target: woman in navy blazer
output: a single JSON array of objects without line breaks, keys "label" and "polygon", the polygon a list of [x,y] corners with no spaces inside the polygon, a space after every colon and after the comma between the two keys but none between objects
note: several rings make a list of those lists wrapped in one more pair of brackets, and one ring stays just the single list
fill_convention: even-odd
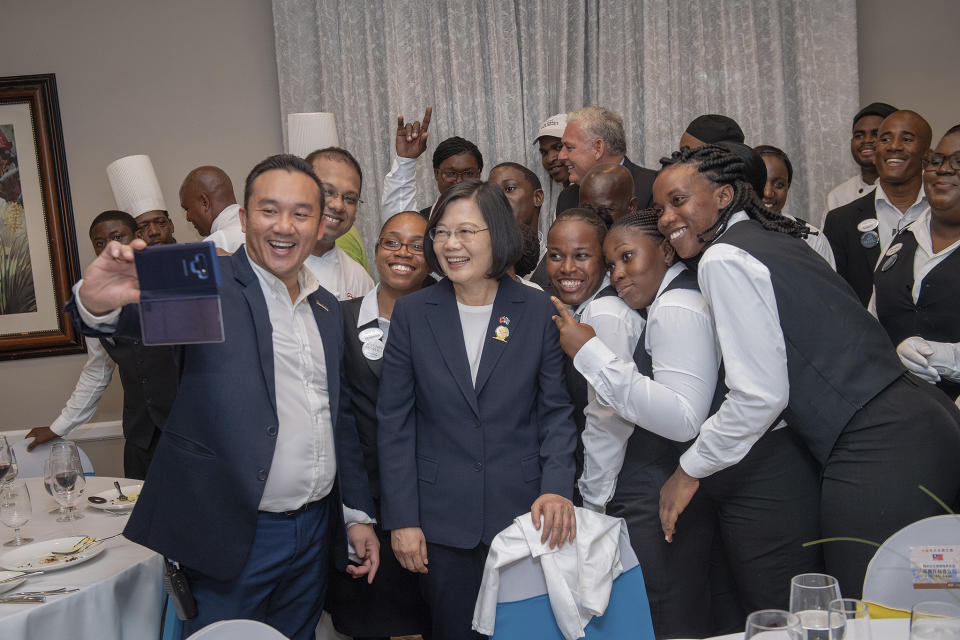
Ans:
[{"label": "woman in navy blazer", "polygon": [[505,275],[520,253],[520,237],[508,201],[498,186],[470,179],[446,191],[435,206],[428,225],[425,253],[429,267],[448,276],[437,285],[397,300],[384,357],[377,411],[383,528],[390,530],[393,549],[404,568],[421,574],[421,587],[432,613],[433,637],[449,639],[481,637],[471,631],[471,619],[489,543],[518,516],[530,510],[544,540],[555,546],[576,535],[573,505],[575,428],[564,379],[562,354],[548,296]]}]

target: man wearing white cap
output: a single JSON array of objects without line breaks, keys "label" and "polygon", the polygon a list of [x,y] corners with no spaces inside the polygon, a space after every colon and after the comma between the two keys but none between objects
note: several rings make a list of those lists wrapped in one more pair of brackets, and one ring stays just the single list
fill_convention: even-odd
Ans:
[{"label": "man wearing white cap", "polygon": [[358,262],[348,256],[335,241],[348,232],[354,225],[362,186],[362,171],[358,162],[349,152],[336,146],[314,151],[306,157],[306,162],[311,165],[324,190],[323,233],[317,243],[312,255],[308,257],[305,264],[314,272],[321,285],[340,300],[362,297],[374,287],[374,281]]},{"label": "man wearing white cap", "polygon": [[561,113],[552,116],[541,123],[536,134],[535,141],[539,146],[539,151],[542,165],[545,171],[550,175],[551,179],[564,187],[569,186],[569,170],[565,163],[559,160],[559,154],[563,147],[561,138],[567,123],[567,113]]},{"label": "man wearing white cap", "polygon": [[133,155],[118,159],[106,167],[107,174],[118,210],[126,212],[134,217],[138,226],[138,235],[149,245],[175,243],[173,222],[170,218],[151,160],[148,155]]},{"label": "man wearing white cap", "polygon": [[207,241],[213,242],[219,250],[229,253],[235,252],[245,241],[239,214],[241,207],[237,204],[232,183],[229,177],[222,169],[212,166],[201,166],[191,171],[182,183],[179,193],[180,201],[187,219]]}]

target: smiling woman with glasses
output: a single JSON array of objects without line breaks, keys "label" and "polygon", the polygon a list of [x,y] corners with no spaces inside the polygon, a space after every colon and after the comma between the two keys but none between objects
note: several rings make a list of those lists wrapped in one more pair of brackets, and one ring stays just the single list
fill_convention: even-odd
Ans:
[{"label": "smiling woman with glasses", "polygon": [[904,365],[919,377],[938,386],[954,401],[960,394],[960,307],[956,302],[960,294],[960,207],[960,124],[949,130],[936,148],[924,157],[923,184],[930,208],[896,237],[885,255],[881,258],[874,276],[875,290],[872,308],[891,338]]},{"label": "smiling woman with glasses", "polygon": [[508,272],[520,255],[521,239],[510,205],[502,190],[493,183],[468,180],[447,189],[434,208],[427,227],[424,257],[430,268],[447,276],[436,285],[398,300],[391,319],[390,339],[385,350],[377,412],[383,527],[391,531],[392,548],[402,566],[417,574],[432,614],[432,637],[450,639],[480,637],[470,629],[488,547],[495,535],[528,510],[544,538],[554,546],[573,539],[576,530],[573,503],[575,427],[563,375],[563,362],[548,296],[509,277]]}]

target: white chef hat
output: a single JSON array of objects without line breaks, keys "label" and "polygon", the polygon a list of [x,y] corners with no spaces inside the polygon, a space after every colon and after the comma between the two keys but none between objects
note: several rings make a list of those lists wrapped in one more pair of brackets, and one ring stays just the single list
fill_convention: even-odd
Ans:
[{"label": "white chef hat", "polygon": [[333,146],[340,146],[333,113],[315,112],[313,113],[294,113],[288,114],[288,143],[289,153],[302,158],[308,155],[315,150]]},{"label": "white chef hat", "polygon": [[118,159],[107,166],[106,172],[116,203],[117,209],[126,212],[135,217],[149,211],[157,210],[168,211],[149,155],[133,155]]}]

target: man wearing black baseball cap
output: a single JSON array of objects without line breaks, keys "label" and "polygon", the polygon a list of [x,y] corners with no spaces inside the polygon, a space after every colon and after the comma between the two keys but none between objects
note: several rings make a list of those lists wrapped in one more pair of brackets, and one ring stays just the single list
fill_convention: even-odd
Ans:
[{"label": "man wearing black baseball cap", "polygon": [[860,168],[860,173],[843,182],[830,191],[827,197],[827,210],[832,210],[851,202],[873,191],[878,174],[874,162],[874,155],[878,128],[883,119],[896,111],[896,107],[880,102],[874,102],[862,108],[854,117],[850,145],[851,156]]}]

